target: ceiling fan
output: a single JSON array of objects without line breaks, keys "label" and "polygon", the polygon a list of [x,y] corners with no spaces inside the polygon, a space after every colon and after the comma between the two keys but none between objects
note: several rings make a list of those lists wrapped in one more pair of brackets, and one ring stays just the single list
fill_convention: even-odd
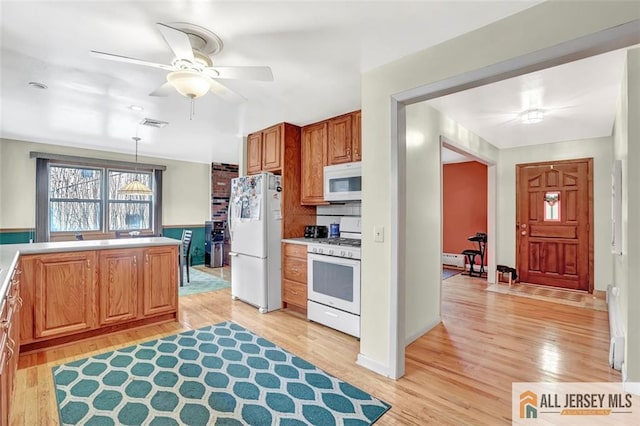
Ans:
[{"label": "ceiling fan", "polygon": [[224,99],[234,102],[239,102],[247,100],[217,80],[232,79],[266,81],[273,81],[273,75],[270,67],[262,66],[220,66],[214,65],[211,56],[218,54],[222,50],[223,44],[219,37],[210,31],[197,25],[185,23],[176,23],[169,25],[157,23],[157,27],[175,56],[171,64],[162,64],[134,58],[91,50],[91,55],[104,59],[141,65],[162,69],[168,71],[167,82],[149,94],[153,96],[167,96],[174,90],[193,100],[211,91]]}]

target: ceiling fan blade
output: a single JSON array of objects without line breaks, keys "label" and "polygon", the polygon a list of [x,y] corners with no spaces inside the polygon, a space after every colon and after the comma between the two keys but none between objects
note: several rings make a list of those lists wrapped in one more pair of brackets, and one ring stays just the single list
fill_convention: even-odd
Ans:
[{"label": "ceiling fan blade", "polygon": [[91,50],[90,53],[94,56],[99,58],[104,59],[121,62],[130,63],[141,65],[168,70],[173,70],[173,66],[156,63],[134,58],[118,55],[112,54],[96,51]]},{"label": "ceiling fan blade", "polygon": [[220,83],[212,79],[211,80],[211,84],[210,91],[224,99],[231,102],[237,103],[241,103],[247,101],[247,99],[232,90]]},{"label": "ceiling fan blade", "polygon": [[175,92],[175,88],[168,82],[166,82],[160,86],[148,95],[151,96],[167,96],[172,93]]},{"label": "ceiling fan blade", "polygon": [[195,60],[194,57],[192,47],[187,34],[179,30],[173,28],[161,23],[157,23],[158,28],[167,43],[175,55],[179,59],[186,59],[192,62]]},{"label": "ceiling fan blade", "polygon": [[212,78],[228,79],[255,80],[258,81],[272,81],[274,80],[271,68],[266,66],[213,66],[205,69]]}]

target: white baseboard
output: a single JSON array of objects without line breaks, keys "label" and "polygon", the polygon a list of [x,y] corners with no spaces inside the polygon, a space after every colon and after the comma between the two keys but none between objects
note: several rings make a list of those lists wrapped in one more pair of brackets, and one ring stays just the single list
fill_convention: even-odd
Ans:
[{"label": "white baseboard", "polygon": [[441,319],[438,319],[428,324],[420,329],[420,330],[405,338],[405,346],[407,346],[419,338],[439,324],[441,323]]},{"label": "white baseboard", "polygon": [[359,353],[357,357],[356,363],[361,366],[370,370],[385,377],[391,377],[390,372],[389,366],[386,365],[372,359],[371,359],[360,353]]},{"label": "white baseboard", "polygon": [[623,387],[623,388],[625,392],[640,396],[640,382],[624,382]]}]

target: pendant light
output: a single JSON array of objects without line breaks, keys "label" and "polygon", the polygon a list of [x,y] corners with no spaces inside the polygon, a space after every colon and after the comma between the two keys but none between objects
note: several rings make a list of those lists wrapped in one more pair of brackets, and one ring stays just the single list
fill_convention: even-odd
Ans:
[{"label": "pendant light", "polygon": [[[119,194],[128,195],[153,195],[153,190],[143,183],[136,179],[135,179],[130,182],[120,189],[118,191]],[[137,174],[138,148],[138,143],[141,138],[137,136],[131,138],[135,141],[135,170]]]}]

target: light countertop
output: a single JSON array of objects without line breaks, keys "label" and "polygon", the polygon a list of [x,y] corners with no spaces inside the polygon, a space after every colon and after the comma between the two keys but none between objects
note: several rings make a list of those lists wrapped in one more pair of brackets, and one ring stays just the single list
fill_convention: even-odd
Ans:
[{"label": "light countertop", "polygon": [[52,242],[24,244],[4,244],[0,245],[0,310],[4,302],[4,297],[9,287],[11,275],[15,267],[20,255],[42,254],[53,253],[98,250],[144,247],[174,245],[181,245],[181,241],[175,239],[164,237],[149,237],[145,238],[133,238],[117,239]]},{"label": "light countertop", "polygon": [[312,238],[290,238],[286,239],[282,239],[281,241],[285,243],[289,243],[307,245],[312,243],[317,242],[317,240]]}]

